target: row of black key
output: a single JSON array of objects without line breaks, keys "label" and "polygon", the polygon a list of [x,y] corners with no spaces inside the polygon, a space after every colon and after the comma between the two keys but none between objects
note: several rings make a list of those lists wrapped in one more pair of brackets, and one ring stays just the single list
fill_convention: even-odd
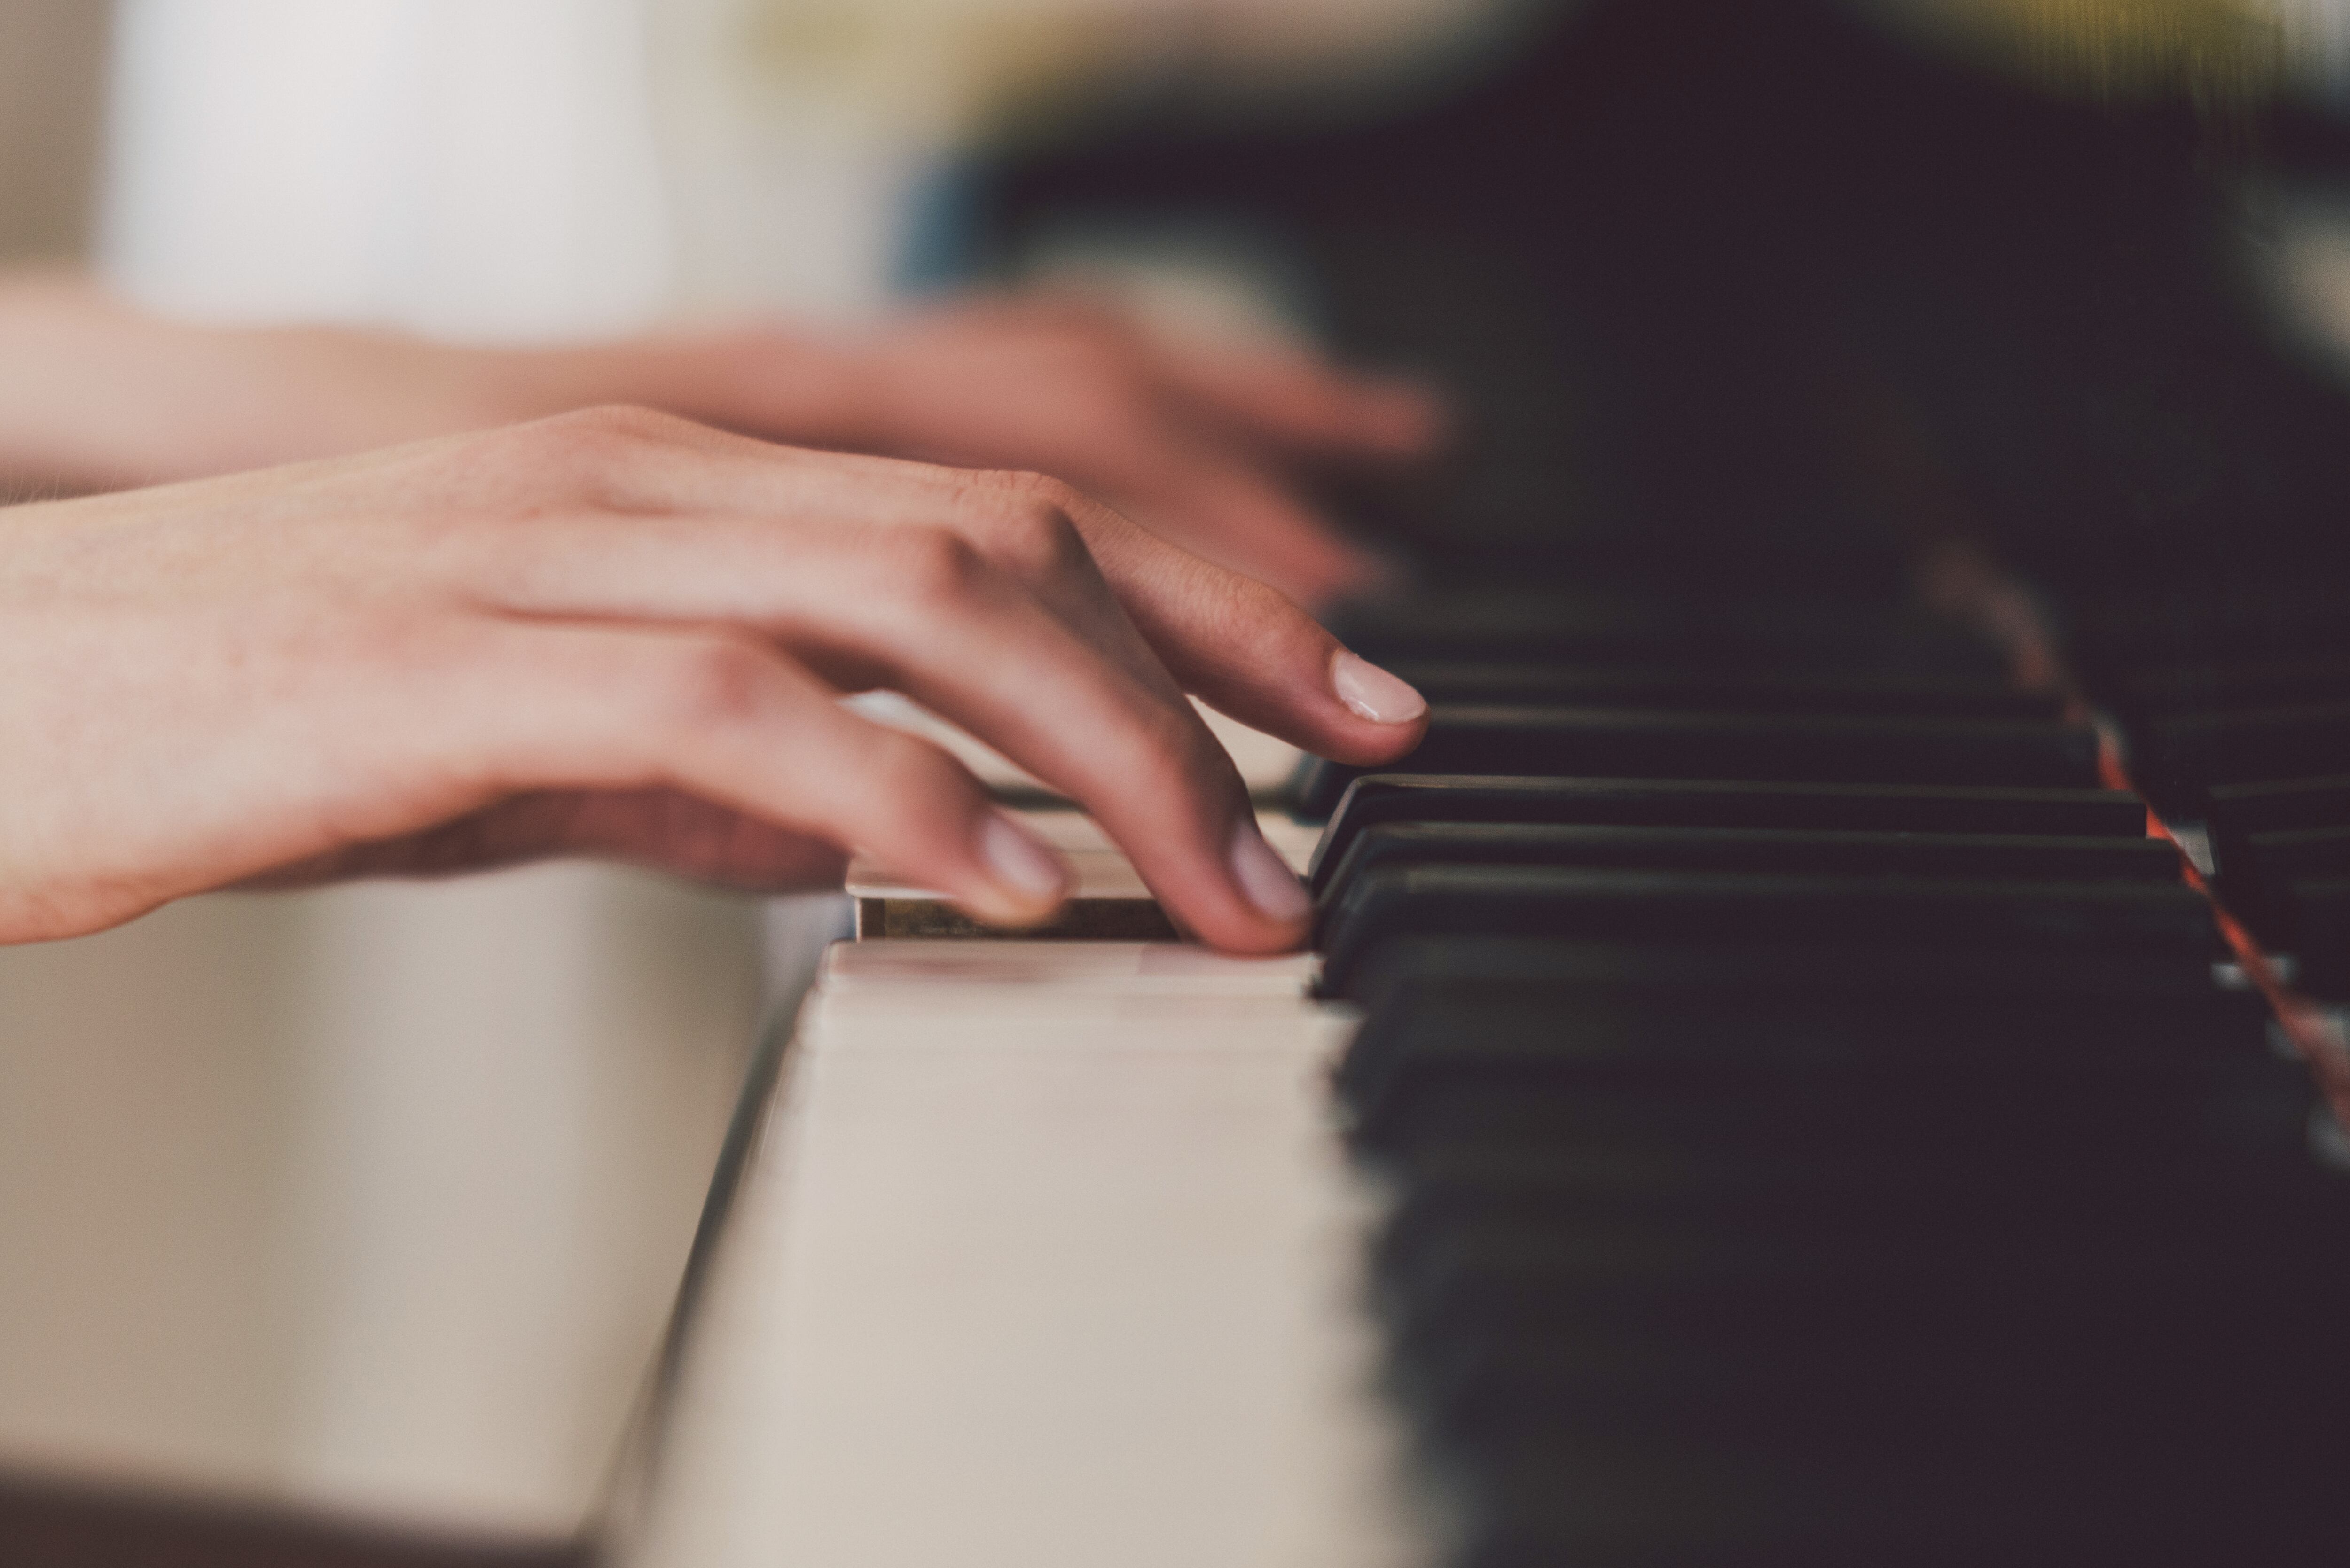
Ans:
[{"label": "row of black key", "polygon": [[[2345,1545],[2331,1519],[2333,1397],[2350,1388],[2334,1324],[2350,1303],[2350,1251],[2324,1243],[2350,1216],[2341,1187],[2307,1159],[2307,1075],[2269,1050],[2259,1001],[2213,984],[2218,933],[2134,796],[2089,788],[2086,733],[2014,710],[1873,707],[1846,730],[1785,708],[1791,691],[1991,686],[1941,657],[1934,636],[1889,653],[1897,618],[1870,614],[1837,664],[1834,617],[1809,617],[1787,658],[1734,616],[1675,696],[1635,609],[1587,610],[1547,642],[1529,612],[1443,647],[1440,610],[1407,617],[1409,649],[1472,664],[1487,695],[1576,695],[1582,712],[1440,743],[1429,768],[1575,765],[1590,735],[1670,735],[1687,777],[1516,777],[1430,771],[1352,780],[1314,865],[1326,989],[1367,1013],[1338,1080],[1357,1147],[1398,1194],[1375,1256],[1395,1380],[1457,1523],[1457,1559],[1482,1567],[1635,1563],[2325,1560]],[[2060,734],[2061,776],[2018,752],[1934,771],[1986,722]],[[1768,781],[1737,778],[1733,736],[1755,736]],[[1627,669],[1617,692],[1638,713],[1594,715],[1587,701]],[[1744,688],[1756,708],[1669,725]]]},{"label": "row of black key", "polygon": [[2266,948],[2295,957],[2299,984],[2321,998],[2350,1002],[2350,632],[2345,631],[2340,585],[2303,572],[2293,582],[2241,582],[2221,597],[2192,583],[2102,594],[2071,608],[2073,650],[2093,699],[2112,715],[2126,742],[2131,773],[2168,821],[2206,832],[2218,897]]}]

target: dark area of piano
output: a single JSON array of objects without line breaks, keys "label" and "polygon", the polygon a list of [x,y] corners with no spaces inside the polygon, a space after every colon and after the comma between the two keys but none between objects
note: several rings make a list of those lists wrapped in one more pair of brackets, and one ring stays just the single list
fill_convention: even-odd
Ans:
[{"label": "dark area of piano", "polygon": [[1446,483],[1357,498],[1417,587],[1342,618],[1351,645],[1422,682],[1437,712],[1428,746],[1388,774],[1312,769],[1301,799],[1330,820],[1315,873],[1326,992],[1366,1010],[1336,1085],[1359,1160],[1396,1195],[1372,1258],[1390,1381],[1463,1564],[2333,1563],[2350,1549],[2350,1176],[2333,1117],[2350,951],[2350,397],[2268,327],[2241,276],[2257,165],[2350,175],[2338,135],[2282,110],[2253,128],[2178,100],[2072,101],[1925,57],[1825,2],[1656,0],[1578,13],[1483,86],[1399,119],[1253,133],[1175,131],[1149,104],[1087,152],[1010,161],[988,188],[1002,256],[1058,225],[1154,222],[1170,213],[1276,235],[1310,275],[1334,342],[1461,391],[1464,442]]}]

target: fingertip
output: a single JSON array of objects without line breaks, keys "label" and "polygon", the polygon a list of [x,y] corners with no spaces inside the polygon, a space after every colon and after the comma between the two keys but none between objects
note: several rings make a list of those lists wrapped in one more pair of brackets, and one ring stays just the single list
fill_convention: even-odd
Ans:
[{"label": "fingertip", "polygon": [[1407,725],[1424,718],[1429,709],[1423,694],[1406,681],[1342,646],[1334,652],[1330,663],[1331,688],[1342,704],[1357,717],[1381,726]]},{"label": "fingertip", "polygon": [[1281,929],[1302,929],[1312,913],[1311,899],[1293,868],[1273,849],[1253,820],[1244,817],[1235,825],[1227,857],[1236,884],[1252,907],[1267,920]]},{"label": "fingertip", "polygon": [[1327,667],[1326,700],[1344,716],[1334,716],[1328,740],[1315,749],[1334,760],[1352,765],[1372,765],[1395,761],[1415,749],[1426,734],[1430,708],[1424,696],[1408,682],[1341,646],[1332,651]]},{"label": "fingertip", "polygon": [[987,875],[984,885],[965,898],[975,914],[993,924],[1016,927],[1035,925],[1050,919],[1064,904],[1071,888],[1068,868],[1059,857],[999,810],[983,811],[973,841],[978,864]]},{"label": "fingertip", "polygon": [[1296,950],[1305,945],[1311,930],[1312,901],[1295,871],[1268,845],[1252,815],[1243,815],[1235,822],[1228,839],[1222,867],[1227,897],[1214,901],[1227,904],[1220,918],[1206,920],[1176,915],[1179,925],[1194,938],[1226,952],[1253,955],[1270,955]]}]

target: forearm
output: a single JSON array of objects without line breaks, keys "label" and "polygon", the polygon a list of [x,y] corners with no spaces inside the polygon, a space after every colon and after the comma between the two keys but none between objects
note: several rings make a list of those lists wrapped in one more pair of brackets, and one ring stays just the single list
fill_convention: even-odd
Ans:
[{"label": "forearm", "polygon": [[380,335],[326,329],[229,329],[175,323],[140,311],[88,279],[59,273],[0,274],[0,480],[11,498],[110,490],[269,466],[495,423],[530,410],[509,410],[484,357]]}]

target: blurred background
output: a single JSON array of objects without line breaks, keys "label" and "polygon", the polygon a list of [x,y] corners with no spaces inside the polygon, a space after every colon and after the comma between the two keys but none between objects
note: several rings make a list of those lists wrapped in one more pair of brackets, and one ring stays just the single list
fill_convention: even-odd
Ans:
[{"label": "blurred background", "polygon": [[[1449,490],[1366,498],[1357,513],[1405,557],[1437,527],[1461,557],[1572,537],[1580,561],[1605,561],[1611,533],[1726,514],[1762,529],[1849,483],[1803,418],[1897,382],[1944,428],[1976,522],[2028,555],[2064,494],[2013,453],[2072,439],[2074,412],[2005,395],[2049,383],[1980,324],[2012,321],[2012,274],[2116,342],[2153,342],[2177,299],[2104,287],[2111,263],[2074,223],[2138,163],[2036,154],[2092,145],[2079,102],[2129,103],[2222,160],[2232,106],[2283,95],[2296,106],[2282,174],[2234,185],[2219,261],[2202,197],[2157,195],[2131,254],[2194,224],[2196,265],[2227,273],[2228,344],[2293,337],[2293,389],[2241,417],[2335,419],[2350,322],[2350,190],[2340,110],[2350,88],[2350,8],[2324,0],[2031,5],[2022,0],[1783,0],[1577,7],[1547,0],[0,0],[0,261],[88,266],[156,308],[205,320],[361,322],[462,341],[553,341],[743,312],[851,324],[959,282],[1079,278],[1196,328],[1322,337],[1370,361],[1425,370],[1462,397],[1464,449]],[[191,900],[99,939],[0,951],[0,1466],[526,1539],[563,1535],[589,1512],[643,1385],[746,1054],[840,915],[832,899],[761,904],[608,868],[560,866],[464,883]],[[2232,518],[2225,473],[2140,485],[2134,530]],[[2037,247],[2016,268],[1976,252],[1974,171],[2026,174],[1994,198]],[[1940,127],[1896,156],[1856,129],[1907,116]],[[2019,443],[1978,420],[1986,409],[2037,432]],[[2161,445],[2122,431],[2116,463]]]}]

